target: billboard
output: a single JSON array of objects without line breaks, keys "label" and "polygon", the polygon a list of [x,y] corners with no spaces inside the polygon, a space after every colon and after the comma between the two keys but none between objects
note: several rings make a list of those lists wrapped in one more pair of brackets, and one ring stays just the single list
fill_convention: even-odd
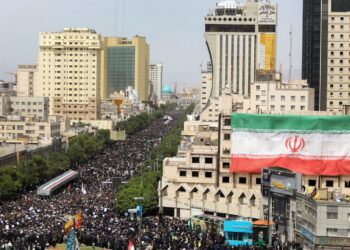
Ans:
[{"label": "billboard", "polygon": [[266,197],[271,193],[277,193],[292,196],[294,196],[296,190],[300,192],[301,188],[301,178],[300,174],[297,174],[292,172],[288,172],[281,170],[264,168],[262,171],[262,182],[261,187],[262,195]]},{"label": "billboard", "polygon": [[258,22],[259,24],[270,25],[274,25],[276,24],[277,16],[277,8],[276,4],[268,3],[260,3],[258,7]]},{"label": "billboard", "polygon": [[110,134],[110,140],[115,141],[124,141],[126,138],[126,134],[124,130],[122,131],[111,131]]},{"label": "billboard", "polygon": [[258,68],[262,70],[266,70],[270,71],[271,70],[275,70],[275,60],[276,54],[275,56],[276,46],[276,34],[274,33],[260,33],[259,48],[258,46],[259,52],[258,63],[259,67]]}]

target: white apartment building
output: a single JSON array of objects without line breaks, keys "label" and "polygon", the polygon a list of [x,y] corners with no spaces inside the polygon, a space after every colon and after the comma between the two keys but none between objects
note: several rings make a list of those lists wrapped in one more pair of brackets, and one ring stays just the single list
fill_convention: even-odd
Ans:
[{"label": "white apartment building", "polygon": [[16,76],[17,74],[17,96],[28,96],[26,97],[32,96],[36,96],[37,93],[34,93],[34,88],[38,83],[38,78],[37,80],[38,74],[38,69],[37,65],[18,65],[17,71]]},{"label": "white apartment building", "polygon": [[334,111],[341,114],[343,110],[344,105],[350,105],[350,46],[349,42],[350,34],[350,29],[349,25],[350,19],[350,9],[347,9],[345,5],[350,6],[346,2],[338,4],[328,0],[328,25],[327,52],[328,56],[327,69],[327,111]]},{"label": "white apartment building", "polygon": [[11,110],[10,114],[15,115],[30,117],[37,121],[46,121],[48,120],[49,112],[49,98],[47,97],[36,97],[30,96],[32,97],[20,96],[12,96],[8,99],[10,99],[10,110]]},{"label": "white apartment building", "polygon": [[249,0],[243,5],[233,0],[225,0],[218,3],[214,11],[205,17],[205,36],[207,45],[211,59],[213,70],[213,88],[211,96],[216,97],[220,96],[224,88],[229,88],[231,92],[239,95],[250,96],[250,84],[255,81],[255,72],[257,69],[266,70],[275,70],[275,53],[277,14],[277,7],[275,3],[265,2],[258,2],[254,0]]},{"label": "white apartment building", "polygon": [[11,119],[4,119],[0,120],[0,140],[5,141],[9,143],[19,142],[29,142],[38,143],[38,141],[41,143],[47,144],[51,143],[53,137],[60,137],[60,122],[56,121],[40,122],[33,122],[29,119],[25,120],[26,119],[18,117],[14,117]]},{"label": "white apartment building", "polygon": [[100,81],[100,62],[101,36],[91,29],[85,28],[80,28],[74,29],[70,28],[66,28],[60,32],[40,32],[39,37],[38,80],[38,88],[33,88],[37,96],[46,96],[50,98],[50,115],[57,115],[65,118],[89,120],[96,120],[100,115]]},{"label": "white apartment building", "polygon": [[161,93],[163,82],[163,65],[159,63],[155,64],[150,64],[149,67],[149,74],[150,86],[152,91],[151,93],[151,97],[155,96],[155,97],[158,102],[161,98]]}]

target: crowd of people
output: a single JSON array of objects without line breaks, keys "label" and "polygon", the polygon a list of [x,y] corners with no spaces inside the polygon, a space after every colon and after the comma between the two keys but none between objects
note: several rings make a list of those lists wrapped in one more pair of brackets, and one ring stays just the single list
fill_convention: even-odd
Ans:
[{"label": "crowd of people", "polygon": [[[70,216],[81,210],[83,221],[81,228],[76,230],[76,235],[80,243],[91,246],[127,250],[131,241],[137,247],[139,231],[137,219],[129,215],[119,214],[115,209],[115,200],[111,181],[111,177],[121,177],[124,182],[139,173],[142,162],[146,160],[153,149],[158,146],[162,138],[171,128],[180,115],[182,111],[174,111],[168,114],[174,118],[170,123],[165,124],[162,118],[156,119],[145,129],[127,137],[125,141],[115,142],[107,147],[100,153],[91,157],[87,163],[72,167],[79,172],[80,178],[73,183],[69,184],[68,192],[59,192],[55,196],[45,199],[38,197],[35,190],[23,194],[20,199],[0,204],[0,249],[47,249],[51,246],[64,242],[67,238],[64,232],[64,225]],[[191,230],[186,221],[167,217],[152,216],[143,219],[143,226],[141,230],[141,239],[142,249],[213,249],[218,250],[233,249],[226,244],[223,236],[218,234],[206,233],[196,230]],[[238,249],[254,249],[251,247],[242,247]]]}]

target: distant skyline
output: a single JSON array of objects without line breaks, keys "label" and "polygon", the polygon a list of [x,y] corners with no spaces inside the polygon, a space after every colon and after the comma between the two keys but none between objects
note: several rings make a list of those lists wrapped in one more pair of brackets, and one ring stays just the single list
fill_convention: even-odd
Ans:
[{"label": "distant skyline", "polygon": [[[204,37],[204,16],[215,7],[217,0],[179,0],[175,1],[153,0],[53,0],[2,0],[0,20],[0,27],[3,32],[3,36],[0,40],[0,79],[7,80],[14,80],[7,72],[15,72],[17,64],[36,64],[39,32],[47,32],[60,31],[67,27],[88,27],[94,29],[103,36],[124,36],[130,38],[135,35],[145,36],[150,46],[151,58],[150,63],[160,62],[164,64],[164,84],[171,84],[176,81],[180,89],[187,84],[200,84],[200,64],[204,67],[209,59]],[[278,14],[277,69],[282,65],[283,72],[288,72],[289,64],[289,32],[293,25],[293,78],[300,78],[302,43],[302,0],[287,1],[283,0],[277,0],[279,10]]]}]

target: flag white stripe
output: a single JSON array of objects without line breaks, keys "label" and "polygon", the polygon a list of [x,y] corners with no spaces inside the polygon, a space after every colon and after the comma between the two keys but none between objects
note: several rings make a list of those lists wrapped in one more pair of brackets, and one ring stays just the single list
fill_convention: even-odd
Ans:
[{"label": "flag white stripe", "polygon": [[[342,158],[350,155],[350,134],[322,134],[318,133],[308,134],[301,134],[284,132],[276,133],[254,133],[248,132],[236,131],[232,133],[232,145],[231,154],[234,155],[246,156],[251,155],[256,157],[261,156],[269,156],[273,157],[281,155],[296,155],[317,158],[317,157],[334,158],[338,157]],[[298,149],[295,153],[291,151]],[[300,138],[295,139],[296,135]]]}]

